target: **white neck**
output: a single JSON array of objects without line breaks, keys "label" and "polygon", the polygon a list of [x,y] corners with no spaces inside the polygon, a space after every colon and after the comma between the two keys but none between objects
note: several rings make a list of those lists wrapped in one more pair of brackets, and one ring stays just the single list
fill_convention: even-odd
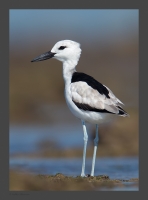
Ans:
[{"label": "white neck", "polygon": [[78,60],[66,60],[68,61],[64,61],[63,64],[63,76],[65,83],[66,84],[71,82],[71,78],[73,73],[76,71],[76,66],[78,62]]}]

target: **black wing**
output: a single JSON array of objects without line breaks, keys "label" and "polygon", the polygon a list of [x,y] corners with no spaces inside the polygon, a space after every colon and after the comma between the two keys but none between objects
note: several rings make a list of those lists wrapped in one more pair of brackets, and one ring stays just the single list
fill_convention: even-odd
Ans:
[{"label": "black wing", "polygon": [[74,72],[71,80],[71,83],[80,81],[84,81],[85,82],[94,89],[98,91],[99,93],[103,95],[104,94],[107,98],[111,98],[109,96],[109,92],[105,86],[104,86],[99,82],[92,77],[84,73],[78,72]]}]

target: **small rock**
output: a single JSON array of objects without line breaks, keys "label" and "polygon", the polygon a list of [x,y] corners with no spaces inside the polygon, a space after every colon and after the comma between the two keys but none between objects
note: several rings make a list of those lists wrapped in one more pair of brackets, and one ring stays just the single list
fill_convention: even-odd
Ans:
[{"label": "small rock", "polygon": [[65,178],[65,176],[63,174],[59,173],[58,172],[55,176],[55,177],[60,178]]},{"label": "small rock", "polygon": [[99,175],[95,177],[98,179],[109,179],[109,176],[105,175]]}]

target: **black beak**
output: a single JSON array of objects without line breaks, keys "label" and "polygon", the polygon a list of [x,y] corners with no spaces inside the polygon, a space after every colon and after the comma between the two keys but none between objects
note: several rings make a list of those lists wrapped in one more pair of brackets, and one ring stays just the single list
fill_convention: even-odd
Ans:
[{"label": "black beak", "polygon": [[48,52],[47,52],[33,59],[31,62],[36,62],[46,60],[51,58],[55,56],[54,55],[57,53],[53,53],[50,51]]}]

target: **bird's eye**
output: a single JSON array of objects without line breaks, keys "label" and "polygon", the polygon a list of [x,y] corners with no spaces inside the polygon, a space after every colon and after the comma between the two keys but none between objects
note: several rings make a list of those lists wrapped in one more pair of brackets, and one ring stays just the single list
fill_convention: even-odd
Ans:
[{"label": "bird's eye", "polygon": [[61,46],[57,49],[62,50],[66,48],[66,46]]}]

